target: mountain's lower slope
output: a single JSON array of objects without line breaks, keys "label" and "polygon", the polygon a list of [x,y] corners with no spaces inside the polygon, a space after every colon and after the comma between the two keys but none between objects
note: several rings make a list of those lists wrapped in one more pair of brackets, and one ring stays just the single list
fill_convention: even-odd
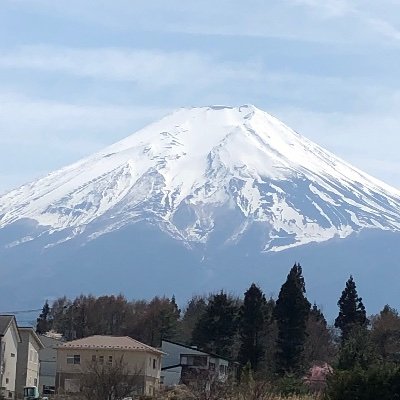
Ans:
[{"label": "mountain's lower slope", "polygon": [[[0,251],[2,278],[0,282],[0,299],[3,310],[21,310],[41,307],[46,298],[50,300],[65,295],[72,297],[86,292],[98,295],[123,292],[128,298],[150,298],[155,295],[175,295],[182,307],[185,300],[194,294],[206,294],[212,291],[223,289],[240,295],[254,282],[258,283],[268,295],[276,296],[291,266],[297,261],[302,264],[306,281],[307,295],[310,301],[322,305],[329,321],[337,314],[337,301],[350,274],[354,275],[361,295],[369,313],[376,313],[386,304],[399,308],[398,284],[400,277],[400,233],[375,230],[368,230],[349,236],[345,240],[335,239],[322,243],[305,245],[280,252],[259,253],[260,233],[258,229],[250,229],[238,244],[214,249],[206,258],[200,249],[189,249],[156,228],[144,223],[138,223],[104,235],[84,246],[80,245],[76,238],[57,246],[43,250],[33,242],[27,242],[17,247]],[[22,227],[14,226],[14,233]]]}]

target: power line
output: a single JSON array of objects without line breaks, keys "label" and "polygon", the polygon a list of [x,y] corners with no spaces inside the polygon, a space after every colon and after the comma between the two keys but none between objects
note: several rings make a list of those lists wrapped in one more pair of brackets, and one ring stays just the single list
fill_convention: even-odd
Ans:
[{"label": "power line", "polygon": [[15,314],[30,313],[35,312],[42,311],[42,308],[38,309],[25,310],[11,311],[0,311],[0,314]]}]

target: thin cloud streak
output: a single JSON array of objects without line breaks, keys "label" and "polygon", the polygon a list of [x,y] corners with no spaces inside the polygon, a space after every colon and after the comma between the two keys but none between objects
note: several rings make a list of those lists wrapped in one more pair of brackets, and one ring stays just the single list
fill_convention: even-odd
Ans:
[{"label": "thin cloud streak", "polygon": [[255,62],[247,62],[237,63],[215,60],[206,55],[193,52],[170,52],[126,49],[120,48],[93,48],[87,49],[39,46],[27,46],[0,54],[0,68],[9,69],[28,69],[46,72],[63,73],[86,78],[133,82],[141,85],[153,87],[161,87],[189,83],[193,85],[201,85],[235,79],[256,80],[261,78],[260,65]]},{"label": "thin cloud streak", "polygon": [[[77,104],[33,99],[22,96],[10,94],[0,94],[0,143],[5,144],[23,140],[24,143],[34,143],[40,140],[54,140],[59,136],[64,135],[63,139],[69,139],[65,134],[70,132],[72,136],[79,137],[79,132],[84,133],[86,137],[94,137],[99,143],[104,143],[104,138],[117,131],[119,135],[127,135],[142,125],[171,112],[171,108],[165,107],[144,106],[132,105],[128,106]],[[127,126],[131,126],[131,131],[124,131]],[[108,129],[109,134],[103,133]]]}]

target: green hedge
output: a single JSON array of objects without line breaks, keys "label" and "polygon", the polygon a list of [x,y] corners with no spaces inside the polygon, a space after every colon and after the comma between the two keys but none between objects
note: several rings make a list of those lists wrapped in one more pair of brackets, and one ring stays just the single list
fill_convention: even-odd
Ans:
[{"label": "green hedge", "polygon": [[400,368],[388,366],[381,366],[365,370],[357,369],[346,371],[335,371],[328,380],[328,385],[326,395],[326,400],[400,400]]}]

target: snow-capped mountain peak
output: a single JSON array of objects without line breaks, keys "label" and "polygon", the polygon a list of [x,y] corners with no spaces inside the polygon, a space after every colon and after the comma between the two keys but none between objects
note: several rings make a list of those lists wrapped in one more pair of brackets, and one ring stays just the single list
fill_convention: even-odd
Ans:
[{"label": "snow-capped mountain peak", "polygon": [[[325,241],[336,236],[343,237],[366,228],[400,231],[400,192],[351,166],[292,130],[277,119],[251,105],[237,107],[218,106],[181,109],[93,155],[0,197],[0,229],[20,220],[34,220],[40,229],[7,245],[12,246],[31,240],[44,233],[49,233],[48,247],[78,237],[86,242],[130,224],[146,221],[189,246],[208,243],[215,233],[227,226],[222,236],[225,244],[234,243],[242,238],[255,225],[260,226],[265,233],[263,251],[280,250],[311,242]],[[56,242],[50,238],[53,232],[58,233]]]}]

